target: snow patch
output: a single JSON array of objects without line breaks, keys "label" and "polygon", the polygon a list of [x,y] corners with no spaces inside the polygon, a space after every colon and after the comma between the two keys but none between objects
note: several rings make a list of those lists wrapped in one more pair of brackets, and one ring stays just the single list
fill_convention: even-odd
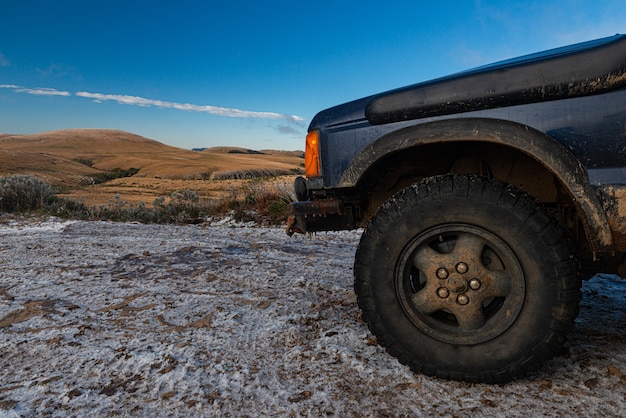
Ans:
[{"label": "snow patch", "polygon": [[280,228],[253,228],[227,221],[209,226],[146,225],[50,220],[32,223],[6,222],[0,227],[0,416],[81,416],[85,415],[194,416],[477,416],[620,416],[626,405],[626,338],[623,331],[626,320],[624,281],[613,276],[597,276],[585,284],[581,314],[562,355],[547,363],[543,369],[527,378],[502,386],[478,385],[446,381],[414,374],[379,347],[360,317],[352,286],[352,266],[360,231],[289,237]]}]

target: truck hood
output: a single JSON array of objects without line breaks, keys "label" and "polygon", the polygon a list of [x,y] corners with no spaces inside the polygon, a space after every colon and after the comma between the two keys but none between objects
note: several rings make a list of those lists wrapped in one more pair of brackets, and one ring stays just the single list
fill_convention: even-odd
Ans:
[{"label": "truck hood", "polygon": [[367,121],[365,114],[365,109],[373,96],[363,98],[353,101],[329,108],[320,112],[314,117],[309,126],[309,131],[323,127],[334,127],[361,121]]},{"label": "truck hood", "polygon": [[626,34],[609,37],[568,46],[499,62],[441,78],[385,92],[371,97],[366,106],[365,115],[371,124],[381,124],[479,110],[594,94],[616,89],[626,86]]}]

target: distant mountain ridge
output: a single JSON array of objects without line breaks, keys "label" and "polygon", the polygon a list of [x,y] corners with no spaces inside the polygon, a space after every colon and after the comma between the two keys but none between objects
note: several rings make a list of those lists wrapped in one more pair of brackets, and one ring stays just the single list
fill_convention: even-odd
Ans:
[{"label": "distant mountain ridge", "polygon": [[54,184],[82,184],[85,178],[116,169],[139,169],[135,177],[152,177],[176,179],[208,179],[214,176],[223,178],[225,173],[234,172],[244,173],[257,171],[267,173],[287,174],[299,172],[303,164],[303,153],[299,151],[277,151],[269,150],[257,151],[234,147],[217,147],[207,148],[200,151],[188,150],[167,145],[154,140],[121,130],[97,129],[68,129],[25,135],[0,134],[0,175],[23,174],[35,175]]}]

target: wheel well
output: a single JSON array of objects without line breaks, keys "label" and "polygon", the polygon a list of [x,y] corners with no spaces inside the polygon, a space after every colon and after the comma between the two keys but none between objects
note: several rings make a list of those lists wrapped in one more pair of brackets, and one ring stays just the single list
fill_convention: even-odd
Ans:
[{"label": "wheel well", "polygon": [[459,174],[475,174],[490,178],[494,178],[522,189],[546,206],[570,232],[575,241],[581,243],[585,236],[578,221],[576,210],[566,188],[557,177],[536,160],[519,150],[500,143],[473,141],[434,143],[411,147],[389,154],[375,162],[364,174],[357,185],[358,189],[364,191],[365,209],[360,224],[365,225],[381,204],[398,191],[424,178],[448,173]]}]

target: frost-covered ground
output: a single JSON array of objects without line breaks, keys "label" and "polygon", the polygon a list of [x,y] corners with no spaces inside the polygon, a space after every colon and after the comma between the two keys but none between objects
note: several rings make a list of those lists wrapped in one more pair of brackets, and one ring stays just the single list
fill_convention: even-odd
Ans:
[{"label": "frost-covered ground", "polygon": [[359,233],[347,232],[289,239],[281,229],[217,226],[167,226],[50,220],[38,223],[5,222],[0,229],[0,416],[351,416],[623,416],[626,409],[626,335],[625,282],[610,277],[586,282],[580,318],[563,353],[530,378],[499,386],[467,384],[414,375],[377,345],[361,320],[352,288],[352,264]]}]

